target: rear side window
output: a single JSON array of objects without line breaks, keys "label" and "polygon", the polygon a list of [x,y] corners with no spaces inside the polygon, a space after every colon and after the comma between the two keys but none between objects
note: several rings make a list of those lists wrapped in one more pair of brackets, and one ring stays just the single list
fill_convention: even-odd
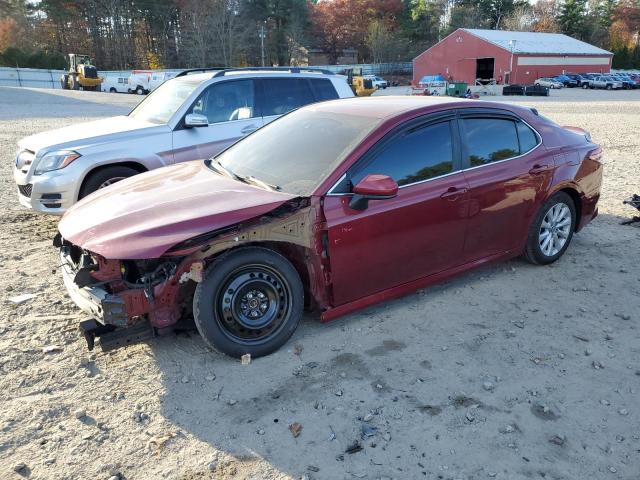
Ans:
[{"label": "rear side window", "polygon": [[208,118],[209,124],[212,124],[236,120],[248,119],[255,116],[254,99],[254,80],[244,79],[242,80],[237,80],[214,83],[205,90],[194,104],[188,113],[195,113],[204,115]]},{"label": "rear side window", "polygon": [[471,118],[462,120],[464,129],[470,164],[471,167],[479,166],[498,161],[518,156],[520,152],[518,137],[515,122],[507,119],[487,118]]},{"label": "rear side window", "polygon": [[316,101],[323,101],[327,100],[338,99],[339,96],[331,81],[327,79],[310,79],[310,83],[314,93]]},{"label": "rear side window", "polygon": [[516,122],[520,148],[520,154],[526,153],[533,149],[538,143],[538,138],[534,131],[522,122]]},{"label": "rear side window", "polygon": [[352,185],[356,184],[368,174],[382,174],[387,175],[394,179],[400,186],[414,183],[443,175],[453,171],[453,146],[450,121],[440,123],[412,130],[393,140],[369,163],[362,169],[354,174],[351,179]]},{"label": "rear side window", "polygon": [[267,78],[262,80],[264,87],[263,112],[263,116],[282,115],[301,106],[315,102],[309,83],[303,78]]}]

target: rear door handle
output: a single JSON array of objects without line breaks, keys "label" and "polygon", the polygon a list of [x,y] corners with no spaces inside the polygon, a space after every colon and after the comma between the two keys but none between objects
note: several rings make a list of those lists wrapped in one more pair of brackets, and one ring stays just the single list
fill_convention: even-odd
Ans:
[{"label": "rear door handle", "polygon": [[448,190],[440,195],[440,198],[450,201],[456,201],[456,200],[467,192],[467,188],[462,188],[450,187]]},{"label": "rear door handle", "polygon": [[248,134],[258,129],[257,125],[253,124],[251,124],[241,129],[241,133],[244,134]]},{"label": "rear door handle", "polygon": [[529,171],[530,174],[534,175],[543,173],[551,169],[548,165],[543,165],[535,164]]}]

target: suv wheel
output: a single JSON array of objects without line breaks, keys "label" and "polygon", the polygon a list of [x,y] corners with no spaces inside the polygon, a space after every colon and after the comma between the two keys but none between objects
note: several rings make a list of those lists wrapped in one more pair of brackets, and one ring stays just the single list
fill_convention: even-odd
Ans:
[{"label": "suv wheel", "polygon": [[554,262],[562,256],[570,244],[575,228],[576,220],[576,210],[572,199],[567,193],[558,192],[546,201],[539,211],[530,228],[525,253],[525,258],[532,263],[542,265]]},{"label": "suv wheel", "polygon": [[209,346],[234,358],[248,353],[255,357],[267,355],[281,347],[293,334],[302,316],[304,303],[304,292],[302,283],[296,270],[288,260],[278,253],[262,247],[246,247],[221,255],[208,268],[203,282],[199,283],[194,294],[193,305],[194,318],[198,331]]},{"label": "suv wheel", "polygon": [[99,189],[104,188],[126,178],[133,176],[139,173],[138,171],[129,167],[121,166],[111,166],[109,167],[103,168],[91,174],[85,181],[80,190],[79,199],[83,198]]},{"label": "suv wheel", "polygon": [[135,93],[138,95],[142,95],[146,92],[145,91],[142,86],[138,86],[136,89]]}]

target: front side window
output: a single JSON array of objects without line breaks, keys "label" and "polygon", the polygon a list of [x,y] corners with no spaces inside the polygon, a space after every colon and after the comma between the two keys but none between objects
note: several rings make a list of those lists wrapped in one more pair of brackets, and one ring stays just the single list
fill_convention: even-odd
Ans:
[{"label": "front side window", "polygon": [[303,78],[264,78],[262,80],[264,87],[265,97],[263,103],[263,116],[267,116],[282,115],[300,107],[314,102],[315,100],[308,82]]},{"label": "front side window", "polygon": [[353,174],[350,181],[354,186],[368,174],[381,174],[390,176],[400,186],[407,185],[437,177],[453,171],[453,146],[450,122],[448,121],[411,130],[394,139],[370,162]]},{"label": "front side window", "polygon": [[519,155],[520,151],[515,121],[514,120],[493,118],[469,118],[462,121],[468,153],[469,162],[471,167],[479,166],[514,157]]},{"label": "front side window", "polygon": [[205,90],[196,101],[188,113],[194,113],[204,115],[208,118],[209,124],[253,118],[255,115],[254,88],[254,84],[253,80],[236,80],[214,83]]}]

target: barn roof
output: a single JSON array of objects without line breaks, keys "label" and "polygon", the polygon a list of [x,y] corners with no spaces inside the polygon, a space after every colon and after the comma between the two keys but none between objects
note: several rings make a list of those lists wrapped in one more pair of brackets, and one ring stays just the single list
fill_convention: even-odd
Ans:
[{"label": "barn roof", "polygon": [[506,50],[511,51],[510,41],[515,41],[513,52],[517,54],[560,54],[583,55],[612,55],[612,53],[603,49],[594,46],[563,34],[534,32],[524,32],[478,29],[470,29],[464,28],[463,30],[486,41]]}]

